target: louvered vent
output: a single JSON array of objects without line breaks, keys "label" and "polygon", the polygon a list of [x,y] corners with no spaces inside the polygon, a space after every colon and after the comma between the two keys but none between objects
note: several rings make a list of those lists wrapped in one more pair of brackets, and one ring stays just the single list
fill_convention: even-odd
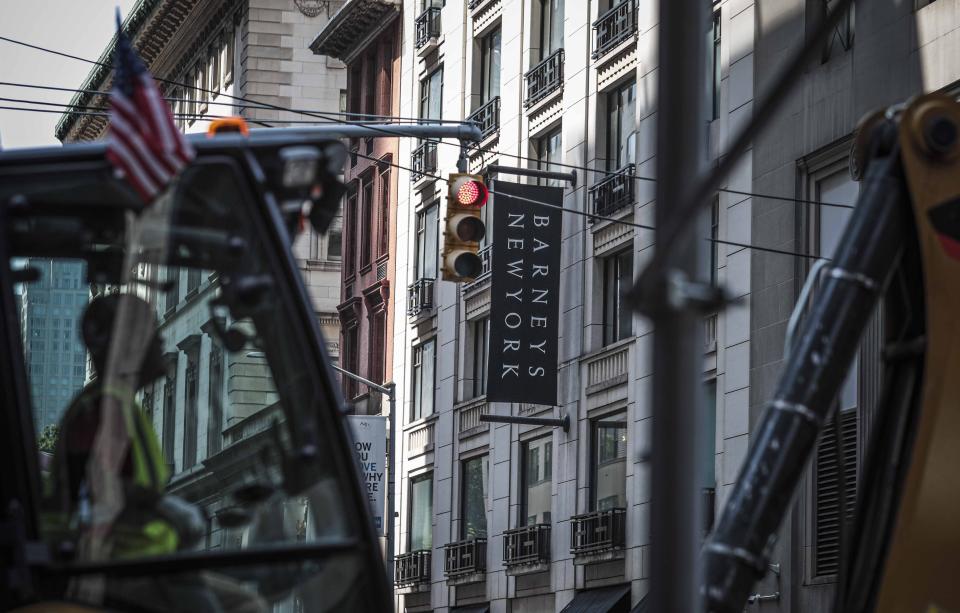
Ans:
[{"label": "louvered vent", "polygon": [[[815,469],[815,527],[814,576],[834,575],[839,571],[840,557],[840,484],[834,421],[830,418],[818,441]],[[848,528],[854,517],[857,485],[857,437],[858,419],[857,410],[841,411],[840,418],[841,439],[843,456],[845,513]]]}]

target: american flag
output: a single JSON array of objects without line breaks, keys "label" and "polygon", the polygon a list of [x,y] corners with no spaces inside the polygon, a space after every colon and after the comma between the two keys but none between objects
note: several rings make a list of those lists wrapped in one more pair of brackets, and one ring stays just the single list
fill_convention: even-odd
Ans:
[{"label": "american flag", "polygon": [[193,148],[175,126],[172,115],[156,84],[124,32],[118,14],[117,19],[118,28],[114,64],[114,78],[110,104],[107,157],[118,173],[128,181],[148,204],[154,198],[195,155]]}]

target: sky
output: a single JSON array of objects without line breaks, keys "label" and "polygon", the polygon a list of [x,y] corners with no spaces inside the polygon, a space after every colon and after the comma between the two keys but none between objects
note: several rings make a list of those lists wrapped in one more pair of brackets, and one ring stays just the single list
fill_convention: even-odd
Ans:
[{"label": "sky", "polygon": [[[119,5],[124,17],[137,0],[0,0],[0,35],[94,60],[98,59],[115,31],[114,12]],[[0,40],[0,81],[76,88],[80,87],[93,66],[83,62],[53,55]],[[0,110],[0,146],[5,149],[59,144],[53,133],[61,114]],[[68,103],[73,94],[0,85],[0,97],[62,103]],[[34,106],[22,103],[0,100],[0,106]],[[58,107],[37,107],[51,109]]]}]

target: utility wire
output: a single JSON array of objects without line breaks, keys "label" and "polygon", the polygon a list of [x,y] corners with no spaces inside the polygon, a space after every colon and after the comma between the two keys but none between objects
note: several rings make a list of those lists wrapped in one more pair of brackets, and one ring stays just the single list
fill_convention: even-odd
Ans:
[{"label": "utility wire", "polygon": [[[258,108],[290,112],[334,122],[347,123],[342,120],[332,117],[330,113],[293,109],[238,96],[234,96],[155,76],[156,80],[175,86],[211,94],[221,95],[231,99],[253,104]],[[853,205],[824,202],[814,200],[758,193],[719,187],[716,191],[755,198],[848,209],[854,209]],[[0,40],[91,64],[110,68],[111,64],[100,62],[6,37],[0,36]],[[636,180],[655,182],[656,178],[629,173],[623,173],[558,162],[546,162],[554,166],[575,169],[588,173],[610,175],[625,174]],[[355,114],[362,116],[395,119],[406,121],[415,121],[423,123],[465,123],[464,121],[421,118],[406,118]],[[546,163],[542,160],[495,150],[483,150],[488,154],[526,161]],[[396,137],[395,133],[362,123],[349,122],[353,125],[363,125],[392,137]],[[459,144],[440,140],[425,138],[420,141],[459,147]],[[101,92],[97,90],[76,90]],[[353,115],[348,112],[343,115]]]},{"label": "utility wire", "polygon": [[[73,106],[70,108],[83,109],[94,109],[92,110],[82,110],[72,111],[73,113],[84,116],[109,117],[109,109],[102,107],[87,107]],[[63,114],[63,110],[8,106],[0,106],[0,110],[6,110],[44,113]],[[177,113],[172,113],[172,117],[186,119],[223,119],[230,118],[233,116],[203,114],[205,115]],[[248,120],[251,122],[266,127],[271,127],[266,122],[255,120]],[[42,104],[58,106],[65,106],[56,103],[30,102],[32,104]],[[1,101],[6,99],[0,98]]]},{"label": "utility wire", "polygon": [[[563,212],[585,217],[595,220],[606,221],[616,224],[647,230],[656,230],[653,226],[616,218],[593,214],[537,200],[519,196],[498,193],[492,190],[488,193],[495,196],[500,194],[505,198],[510,198]],[[703,240],[713,243],[790,256],[811,259],[822,259],[818,255],[801,253],[769,247],[765,247],[710,237],[704,237]],[[447,178],[437,175],[421,172],[394,162],[387,162],[379,158],[354,152],[358,157],[404,170],[443,182],[450,182]]]},{"label": "utility wire", "polygon": [[[457,120],[413,118],[397,116],[359,113],[323,111],[331,115],[350,117],[358,117],[365,120],[387,120],[399,122],[409,122],[421,124],[465,123]],[[74,93],[84,93],[107,96],[111,93],[103,90],[60,87],[56,86],[0,81],[0,86],[4,86]],[[241,104],[208,100],[206,104],[222,106],[227,106],[244,109],[258,109],[277,110],[272,107],[259,102],[252,101]],[[195,99],[165,96],[163,100],[182,102],[202,102]],[[285,111],[296,114],[308,113],[313,112],[307,109],[284,108]],[[218,96],[229,96],[221,91]]]}]

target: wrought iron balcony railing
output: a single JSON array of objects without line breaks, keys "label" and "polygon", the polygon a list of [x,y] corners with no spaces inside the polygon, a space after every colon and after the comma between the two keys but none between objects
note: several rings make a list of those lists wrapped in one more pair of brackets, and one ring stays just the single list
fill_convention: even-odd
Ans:
[{"label": "wrought iron balcony railing", "polygon": [[496,96],[473,112],[467,120],[475,122],[478,126],[484,139],[495,133],[499,130],[500,110],[500,97]]},{"label": "wrought iron balcony railing", "polygon": [[571,517],[571,553],[576,554],[597,553],[625,547],[626,509],[622,508],[615,508],[605,511],[600,511]]},{"label": "wrought iron balcony railing", "polygon": [[524,105],[528,108],[542,100],[555,91],[563,88],[564,49],[559,49],[525,74],[527,90],[527,95]]},{"label": "wrought iron balcony railing", "polygon": [[[633,203],[634,199],[634,179],[635,164],[629,164],[616,173],[608,175],[590,188],[589,192],[591,201],[591,213],[600,216],[606,216]],[[595,223],[596,219],[591,219],[591,223]]]},{"label": "wrought iron balcony railing", "polygon": [[536,563],[548,563],[550,559],[550,546],[551,524],[534,524],[503,532],[503,561],[505,566],[512,566]]},{"label": "wrought iron balcony railing", "polygon": [[435,280],[432,278],[421,278],[408,287],[408,305],[407,312],[409,317],[415,317],[425,311],[430,311],[433,307],[434,286]]},{"label": "wrought iron balcony railing", "polygon": [[434,142],[423,142],[413,150],[411,162],[411,181],[415,182],[419,180],[426,174],[431,174],[436,172],[437,168],[437,144]]},{"label": "wrought iron balcony railing", "polygon": [[402,587],[414,585],[421,583],[426,583],[430,582],[431,550],[418,550],[407,553],[398,555],[395,559],[395,586]]},{"label": "wrought iron balcony railing", "polygon": [[469,574],[486,572],[486,550],[487,540],[483,538],[475,538],[445,545],[444,550],[444,569],[446,577],[454,577]]},{"label": "wrought iron balcony railing", "polygon": [[592,59],[600,58],[622,42],[628,39],[638,32],[637,17],[637,7],[636,0],[624,0],[600,16],[592,25],[595,35]]},{"label": "wrought iron balcony railing", "polygon": [[432,39],[440,38],[441,30],[441,9],[438,7],[426,8],[415,20],[415,49],[419,49],[426,45]]}]

